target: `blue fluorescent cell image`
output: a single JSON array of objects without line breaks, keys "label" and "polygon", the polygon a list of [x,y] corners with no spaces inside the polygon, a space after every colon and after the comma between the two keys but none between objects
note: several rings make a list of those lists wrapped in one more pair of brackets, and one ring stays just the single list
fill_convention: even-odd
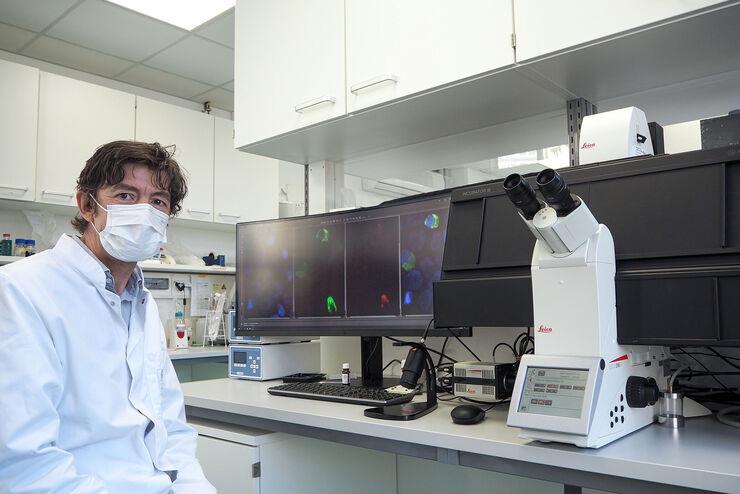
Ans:
[{"label": "blue fluorescent cell image", "polygon": [[[241,277],[239,289],[239,306],[246,309],[239,312],[239,323],[256,318],[291,317],[294,311],[292,299],[293,287],[293,236],[291,231],[282,225],[266,224],[254,224],[239,230],[238,247],[240,261],[239,266]],[[282,304],[282,310],[277,306]]]},{"label": "blue fluorescent cell image", "polygon": [[424,278],[422,274],[419,270],[413,270],[410,271],[404,275],[405,286],[412,292],[417,290],[421,288],[424,282]]},{"label": "blue fluorescent cell image", "polygon": [[[401,288],[404,295],[402,310],[403,315],[420,315],[432,314],[432,289],[434,281],[439,280],[448,218],[448,212],[445,207],[438,210],[429,210],[422,212],[404,215],[400,217],[401,237],[401,253],[399,270],[401,275]],[[405,252],[413,253],[413,266],[409,261],[410,255],[404,255]]]},{"label": "blue fluorescent cell image", "polygon": [[418,303],[422,311],[430,314],[433,310],[433,293],[431,287],[421,292],[420,296],[418,298]]}]

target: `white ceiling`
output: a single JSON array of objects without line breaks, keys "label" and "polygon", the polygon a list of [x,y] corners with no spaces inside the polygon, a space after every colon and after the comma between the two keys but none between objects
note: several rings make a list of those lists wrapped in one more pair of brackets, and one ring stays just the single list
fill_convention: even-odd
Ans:
[{"label": "white ceiling", "polygon": [[234,8],[229,10],[192,31],[187,31],[103,0],[0,0],[0,49],[14,53],[105,77],[201,103],[210,100],[213,107],[233,112],[234,100]]}]

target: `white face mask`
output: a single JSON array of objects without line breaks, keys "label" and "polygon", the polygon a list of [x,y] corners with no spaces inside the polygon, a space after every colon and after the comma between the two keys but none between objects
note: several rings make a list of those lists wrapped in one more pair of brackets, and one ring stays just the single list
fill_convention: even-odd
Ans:
[{"label": "white face mask", "polygon": [[149,204],[117,205],[110,205],[107,209],[102,207],[91,195],[96,204],[107,212],[106,226],[102,231],[98,231],[93,222],[90,222],[99,236],[101,244],[105,251],[114,258],[124,262],[134,262],[141,261],[151,258],[167,240],[166,235],[166,229],[169,217],[166,213],[158,210]]}]

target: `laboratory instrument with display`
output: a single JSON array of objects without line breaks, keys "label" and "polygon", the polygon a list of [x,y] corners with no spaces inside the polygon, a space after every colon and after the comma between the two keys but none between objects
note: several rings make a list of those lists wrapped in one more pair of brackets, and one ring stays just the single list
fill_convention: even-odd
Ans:
[{"label": "laboratory instrument with display", "polygon": [[503,183],[507,195],[517,208],[520,216],[536,239],[531,267],[535,337],[535,354],[522,356],[512,396],[507,425],[521,428],[520,437],[546,441],[571,443],[581,447],[598,448],[653,422],[657,414],[658,391],[667,387],[669,351],[663,346],[620,345],[617,341],[614,241],[608,228],[596,220],[582,199],[572,193],[557,171],[546,169],[537,175],[536,182],[546,202],[539,200],[530,185],[518,174],[509,175]]}]

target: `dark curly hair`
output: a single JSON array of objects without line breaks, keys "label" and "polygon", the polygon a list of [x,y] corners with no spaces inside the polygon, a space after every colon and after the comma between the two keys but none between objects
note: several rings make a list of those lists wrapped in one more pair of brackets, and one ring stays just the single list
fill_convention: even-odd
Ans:
[{"label": "dark curly hair", "polygon": [[[181,203],[187,193],[187,186],[184,172],[173,157],[174,150],[170,151],[158,143],[149,143],[133,141],[113,141],[98,148],[90,159],[86,163],[77,180],[77,190],[88,193],[86,206],[95,212],[97,207],[90,195],[95,197],[98,191],[102,187],[115,185],[123,181],[125,174],[123,165],[129,163],[146,165],[153,171],[156,185],[168,191],[170,195],[170,215],[177,214],[181,209]],[[75,229],[83,235],[89,223],[78,213],[71,222]]]}]

